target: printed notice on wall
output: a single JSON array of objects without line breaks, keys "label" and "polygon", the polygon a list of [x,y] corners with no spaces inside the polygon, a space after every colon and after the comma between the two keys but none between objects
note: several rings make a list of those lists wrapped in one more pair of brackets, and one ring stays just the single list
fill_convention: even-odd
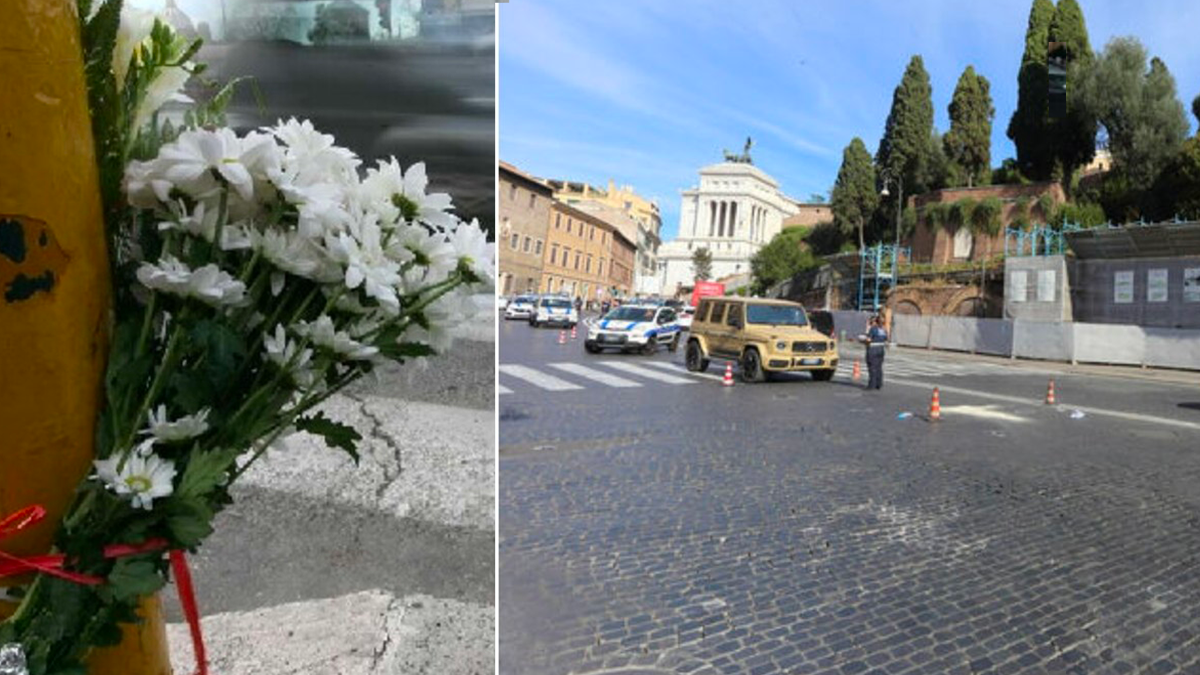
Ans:
[{"label": "printed notice on wall", "polygon": [[1114,303],[1119,304],[1128,304],[1133,303],[1134,271],[1121,271],[1114,274]]},{"label": "printed notice on wall", "polygon": [[1147,302],[1167,302],[1169,293],[1168,290],[1168,269],[1149,269],[1147,276]]},{"label": "printed notice on wall", "polygon": [[1200,302],[1200,268],[1185,268],[1183,276],[1183,300],[1186,302]]},{"label": "printed notice on wall", "polygon": [[1012,302],[1025,302],[1027,298],[1026,271],[1013,271],[1010,275],[1010,296]]},{"label": "printed notice on wall", "polygon": [[1037,302],[1054,302],[1056,294],[1056,270],[1039,270],[1037,278]]}]

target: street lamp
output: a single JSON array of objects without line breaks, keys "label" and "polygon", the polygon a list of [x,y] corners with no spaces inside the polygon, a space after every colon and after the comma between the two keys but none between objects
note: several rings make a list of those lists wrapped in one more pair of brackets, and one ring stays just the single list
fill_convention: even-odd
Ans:
[{"label": "street lamp", "polygon": [[[900,232],[902,215],[901,211],[903,203],[903,186],[902,173],[898,176],[885,169],[883,173],[883,184],[880,195],[884,197],[889,196],[888,183],[895,183],[897,190],[897,199],[895,229],[895,244],[893,249],[891,289],[895,289],[898,283],[898,259],[900,247]],[[891,317],[891,312],[889,312],[888,333],[889,342],[894,345],[895,339]]]}]

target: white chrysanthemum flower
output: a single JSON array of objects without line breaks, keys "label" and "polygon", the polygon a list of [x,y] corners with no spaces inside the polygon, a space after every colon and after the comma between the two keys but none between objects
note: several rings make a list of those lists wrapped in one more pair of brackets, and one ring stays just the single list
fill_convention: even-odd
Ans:
[{"label": "white chrysanthemum flower", "polygon": [[345,265],[344,284],[350,289],[362,287],[366,294],[380,302],[382,306],[394,314],[399,311],[399,300],[396,293],[396,286],[400,283],[399,264],[387,257],[381,245],[382,231],[378,225],[368,220],[357,224],[357,238],[346,233],[338,235],[336,239],[327,236],[327,245],[333,258]]},{"label": "white chrysanthemum flower", "polygon": [[173,493],[173,481],[176,474],[174,463],[152,454],[145,455],[135,451],[125,458],[124,466],[118,470],[119,457],[94,461],[97,477],[118,495],[131,497],[133,507],[150,510],[154,499],[166,497]]},{"label": "white chrysanthemum flower", "polygon": [[326,234],[344,231],[351,221],[351,217],[344,203],[344,188],[333,183],[315,183],[305,186],[287,181],[288,175],[282,173],[275,184],[286,201],[296,206],[299,215],[298,230],[304,237],[319,238]]},{"label": "white chrysanthemum flower", "polygon": [[127,166],[124,177],[124,187],[129,203],[136,208],[152,209],[170,201],[170,191],[173,186],[170,182],[162,179],[156,171],[156,164],[152,162],[131,161]]},{"label": "white chrysanthemum flower", "polygon": [[379,213],[382,221],[388,224],[399,223],[413,224],[423,222],[440,229],[449,230],[458,219],[448,211],[453,208],[451,197],[445,193],[426,193],[428,182],[423,161],[413,165],[405,173],[394,157],[386,162],[380,161],[376,169],[368,169],[367,176],[362,182],[362,193]]},{"label": "white chrysanthemum flower", "polygon": [[226,251],[250,249],[253,245],[253,241],[251,232],[247,225],[242,223],[226,224],[222,229],[220,234],[219,245],[222,250]]},{"label": "white chrysanthemum flower", "polygon": [[164,179],[192,194],[197,194],[208,191],[212,186],[212,171],[216,173],[232,187],[242,199],[249,201],[253,194],[253,180],[248,170],[241,160],[242,144],[233,131],[223,127],[213,131],[203,130],[184,131],[176,141],[163,147],[155,164],[159,164]]},{"label": "white chrysanthemum flower", "polygon": [[174,200],[167,205],[174,219],[158,222],[158,230],[163,231],[175,229],[203,239],[209,242],[214,240],[216,227],[220,214],[218,209],[210,208],[203,199],[199,201],[193,210],[189,212],[183,200]]},{"label": "white chrysanthemum flower", "polygon": [[205,433],[209,428],[207,419],[210,409],[206,408],[193,415],[184,416],[172,422],[167,419],[166,405],[161,405],[148,413],[148,428],[141,433],[149,435],[161,442],[176,442],[197,437]]},{"label": "white chrysanthemum flower", "polygon": [[287,171],[294,176],[293,182],[304,185],[320,182],[334,181],[348,185],[357,183],[357,167],[361,162],[353,152],[346,148],[336,146],[334,136],[318,132],[309,120],[299,120],[292,118],[285,122],[279,121],[275,127],[263,128],[285,144],[284,162]]},{"label": "white chrysanthemum flower", "polygon": [[251,231],[251,237],[264,258],[278,269],[304,278],[315,279],[324,263],[321,249],[311,241],[293,232],[287,232],[271,229],[263,232]]},{"label": "white chrysanthemum flower", "polygon": [[460,261],[467,265],[470,270],[486,284],[490,285],[494,284],[495,266],[495,243],[488,243],[486,233],[481,229],[477,220],[473,219],[470,223],[460,223],[451,235],[449,241],[450,245],[454,247]]},{"label": "white chrysanthemum flower", "polygon": [[292,331],[298,335],[306,337],[314,344],[332,351],[351,360],[367,360],[378,354],[379,348],[356,341],[348,333],[336,330],[332,318],[327,315],[322,315],[312,322],[299,322],[292,326]]},{"label": "white chrysanthemum flower", "polygon": [[313,353],[311,349],[307,348],[300,350],[297,342],[289,338],[282,324],[277,324],[273,333],[269,333],[264,336],[264,347],[266,358],[279,367],[286,370],[296,384],[304,388],[311,388],[316,379],[316,374],[308,367]]},{"label": "white chrysanthemum flower", "polygon": [[192,272],[188,285],[189,295],[211,306],[218,307],[240,304],[244,300],[246,287],[244,283],[236,279],[215,264],[208,264]]},{"label": "white chrysanthemum flower", "polygon": [[149,289],[177,295],[187,295],[192,272],[186,265],[167,253],[157,264],[145,262],[136,270],[136,278]]},{"label": "white chrysanthemum flower", "polygon": [[458,253],[454,246],[449,243],[443,233],[430,234],[423,226],[413,226],[402,226],[393,232],[387,251],[389,258],[401,263],[411,263],[423,269],[425,273],[421,276],[427,284],[437,283],[445,279],[457,267]]}]

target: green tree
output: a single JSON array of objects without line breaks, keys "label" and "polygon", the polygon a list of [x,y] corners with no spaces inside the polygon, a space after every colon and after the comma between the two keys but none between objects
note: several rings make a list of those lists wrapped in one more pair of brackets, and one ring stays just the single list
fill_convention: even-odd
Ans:
[{"label": "green tree", "polygon": [[855,136],[843,152],[843,159],[831,194],[831,208],[835,223],[844,236],[849,237],[857,232],[860,249],[865,247],[865,225],[878,205],[879,197],[877,192],[875,168],[870,155],[861,139]]},{"label": "green tree", "polygon": [[1094,58],[1089,42],[1083,14],[1076,0],[1059,0],[1049,32],[1049,40],[1060,44],[1068,69],[1066,84],[1067,91],[1066,112],[1062,118],[1051,122],[1049,126],[1049,137],[1044,140],[1053,147],[1054,161],[1052,172],[1060,172],[1065,187],[1069,184],[1075,169],[1090,162],[1094,155],[1097,129],[1096,115],[1085,105],[1077,94],[1079,81],[1090,68]]},{"label": "green tree", "polygon": [[1079,69],[1078,100],[1103,126],[1114,162],[1114,172],[1126,180],[1130,190],[1139,194],[1147,191],[1170,160],[1176,156],[1188,131],[1188,126],[1183,106],[1177,97],[1174,79],[1163,62],[1154,57],[1147,68],[1147,52],[1136,38],[1114,38],[1090,67]]},{"label": "green tree", "polygon": [[[1156,207],[1155,218],[1166,219],[1177,216],[1191,220],[1200,219],[1200,131],[1184,141],[1180,151],[1160,174],[1154,189]],[[1200,123],[1200,95],[1192,100],[1192,112]]]},{"label": "green tree", "polygon": [[805,245],[805,239],[810,232],[807,228],[787,228],[776,235],[752,257],[750,262],[755,294],[761,294],[778,282],[789,279],[799,272],[817,266],[819,263]]},{"label": "green tree", "polygon": [[949,107],[950,128],[943,138],[945,153],[951,168],[952,184],[970,186],[988,184],[991,175],[990,162],[991,126],[995,110],[990,94],[990,84],[984,76],[976,74],[972,66],[968,66],[960,76]]},{"label": "green tree", "polygon": [[1053,165],[1053,152],[1047,138],[1047,114],[1048,96],[1047,49],[1051,25],[1055,15],[1055,7],[1051,0],[1033,0],[1028,20],[1024,50],[1018,75],[1018,105],[1011,118],[1006,132],[1009,139],[1013,141],[1017,150],[1017,165],[1022,175],[1034,180],[1042,180],[1049,176]]},{"label": "green tree", "polygon": [[712,273],[712,258],[710,250],[706,247],[701,247],[694,251],[692,257],[692,265],[695,279],[700,280],[707,280],[711,279]]},{"label": "green tree", "polygon": [[925,189],[924,174],[930,153],[933,122],[932,87],[920,55],[913,55],[900,82],[894,91],[892,104],[876,157],[877,166],[903,182],[904,194],[917,194]]},{"label": "green tree", "polygon": [[834,222],[830,221],[816,224],[805,236],[805,241],[815,256],[822,256],[835,254],[839,252],[844,241],[842,233]]},{"label": "green tree", "polygon": [[917,183],[922,191],[938,190],[948,186],[952,172],[952,166],[944,148],[944,137],[934,128],[930,136],[928,151],[918,173]]}]

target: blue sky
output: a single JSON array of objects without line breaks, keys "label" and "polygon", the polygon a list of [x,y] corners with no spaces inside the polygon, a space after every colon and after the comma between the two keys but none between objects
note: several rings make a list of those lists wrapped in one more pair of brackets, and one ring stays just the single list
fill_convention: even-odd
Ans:
[{"label": "blue sky", "polygon": [[[806,201],[811,193],[826,194],[835,179],[843,148],[856,135],[875,153],[895,88],[912,54],[921,54],[932,81],[935,124],[942,133],[949,127],[947,106],[960,73],[969,64],[989,79],[996,113],[993,123],[992,165],[1016,152],[1004,133],[1016,102],[1016,79],[1031,1],[889,0],[513,0],[499,6],[499,157],[539,176],[580,180],[603,186],[610,178],[660,202],[664,240],[675,236],[681,191],[696,184],[698,168],[721,160],[721,149],[740,151],[747,135],[754,137],[754,163],[775,177],[788,195]],[[1134,35],[1169,66],[1186,109],[1200,89],[1200,50],[1195,49],[1195,28],[1200,25],[1200,4],[1190,0],[1159,0],[1135,5],[1124,0],[1080,0],[1093,48],[1099,50],[1113,36]]]}]

